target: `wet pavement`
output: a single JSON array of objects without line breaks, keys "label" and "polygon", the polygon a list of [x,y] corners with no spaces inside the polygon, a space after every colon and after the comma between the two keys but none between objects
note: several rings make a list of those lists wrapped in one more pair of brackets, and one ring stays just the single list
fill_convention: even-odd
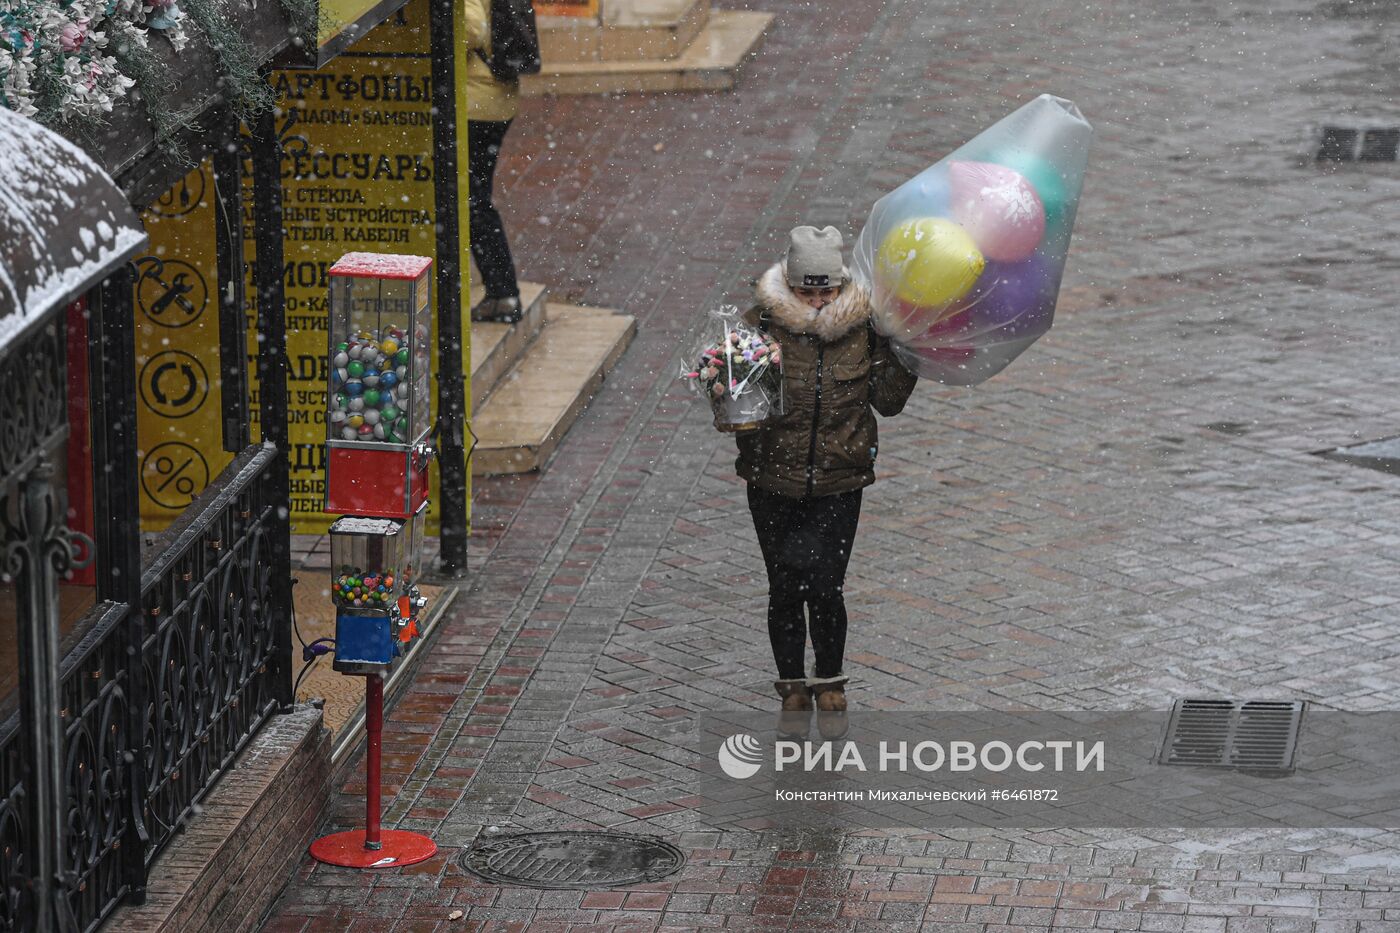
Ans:
[{"label": "wet pavement", "polygon": [[[747,301],[748,283],[780,254],[794,223],[838,224],[851,241],[872,201],[1037,92],[1072,97],[1099,131],[1054,329],[1001,376],[972,391],[921,384],[903,415],[883,423],[878,483],[868,490],[848,584],[850,701],[860,710],[1163,709],[1180,696],[1305,699],[1318,708],[1392,710],[1400,699],[1398,479],[1316,453],[1400,432],[1394,412],[1400,168],[1393,163],[1320,168],[1303,158],[1315,124],[1395,115],[1400,9],[1382,2],[1164,0],[1161,4],[964,2],[761,0],[778,20],[733,93],[529,100],[508,138],[498,184],[524,278],[549,283],[559,299],[624,309],[639,319],[638,337],[542,476],[477,482],[471,580],[385,729],[388,825],[431,833],[443,853],[415,868],[366,875],[302,863],[266,930],[935,930],[1400,931],[1400,835],[1380,830],[785,830],[779,826],[717,830],[699,809],[686,726],[714,708],[776,708],[763,616],[765,580],[730,442],[674,380],[676,356],[712,305]],[[688,864],[669,879],[618,890],[550,890],[485,884],[455,861],[484,832],[578,828],[649,833],[681,847]],[[335,829],[362,815],[364,787],[353,778],[333,805]]]}]

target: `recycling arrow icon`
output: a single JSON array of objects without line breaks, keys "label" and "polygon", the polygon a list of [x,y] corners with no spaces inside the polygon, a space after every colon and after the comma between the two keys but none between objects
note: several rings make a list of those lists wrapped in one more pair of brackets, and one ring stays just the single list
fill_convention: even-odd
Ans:
[{"label": "recycling arrow icon", "polygon": [[182,418],[194,413],[204,404],[209,392],[209,380],[207,372],[197,358],[181,350],[166,350],[151,357],[142,368],[140,378],[140,391],[147,408],[157,415],[169,418]]}]

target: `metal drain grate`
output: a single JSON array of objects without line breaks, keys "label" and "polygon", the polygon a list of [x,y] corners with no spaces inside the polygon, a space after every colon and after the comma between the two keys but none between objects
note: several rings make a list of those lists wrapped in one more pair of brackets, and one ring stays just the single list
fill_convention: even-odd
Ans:
[{"label": "metal drain grate", "polygon": [[1242,701],[1218,699],[1186,699],[1175,702],[1158,758],[1158,764],[1226,768],[1277,775],[1292,773],[1304,703],[1300,701]]},{"label": "metal drain grate", "polygon": [[1321,162],[1394,162],[1400,155],[1400,127],[1392,126],[1348,127],[1325,124],[1316,131],[1316,151],[1315,160]]},{"label": "metal drain grate", "polygon": [[461,856],[461,865],[474,875],[494,883],[553,889],[587,889],[622,886],[658,880],[678,871],[685,863],[684,854],[676,847],[657,838],[620,833],[579,831],[529,833],[490,837],[480,840]]}]

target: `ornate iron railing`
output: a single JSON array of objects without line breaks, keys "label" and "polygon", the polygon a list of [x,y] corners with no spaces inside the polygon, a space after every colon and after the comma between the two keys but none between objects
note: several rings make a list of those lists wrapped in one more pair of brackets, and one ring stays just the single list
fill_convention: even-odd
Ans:
[{"label": "ornate iron railing", "polygon": [[60,674],[61,718],[64,729],[63,775],[66,787],[65,853],[60,853],[67,873],[64,886],[73,917],[89,930],[102,920],[130,889],[121,861],[121,847],[132,835],[131,783],[129,778],[132,749],[128,719],[130,666],[126,632],[130,613],[125,605],[108,603],[98,608],[99,618],[77,646],[65,657]]},{"label": "ornate iron railing", "polygon": [[[157,558],[143,571],[139,615],[122,604],[106,603],[93,610],[99,617],[63,661],[60,686],[65,744],[63,771],[67,797],[63,889],[77,927],[93,931],[133,888],[133,861],[124,857],[124,846],[138,846],[141,884],[147,868],[265,720],[278,709],[277,626],[289,626],[289,607],[276,607],[270,537],[279,519],[278,487],[271,481],[278,454],[274,447],[253,446],[240,455],[156,542]],[[27,861],[26,781],[29,773],[22,760],[21,716],[16,712],[0,731],[0,930],[34,930],[33,871]],[[142,697],[133,721],[132,696]]]},{"label": "ornate iron railing", "polygon": [[277,705],[274,679],[277,626],[289,627],[288,607],[274,608],[269,532],[279,504],[278,488],[270,479],[278,453],[273,447],[249,447],[159,540],[160,557],[143,573],[140,653],[146,685],[141,744],[145,782],[141,812],[150,840],[146,856],[148,864]]}]

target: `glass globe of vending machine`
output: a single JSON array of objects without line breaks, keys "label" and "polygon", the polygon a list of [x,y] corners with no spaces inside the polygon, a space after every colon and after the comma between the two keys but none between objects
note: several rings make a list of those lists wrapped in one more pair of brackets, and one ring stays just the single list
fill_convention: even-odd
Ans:
[{"label": "glass globe of vending machine", "polygon": [[369,674],[386,671],[403,651],[403,646],[417,636],[417,617],[424,602],[416,585],[420,577],[426,509],[424,504],[415,515],[405,520],[345,515],[332,524],[329,531],[332,570],[331,596],[336,609],[335,670],[348,674]]},{"label": "glass globe of vending machine", "polygon": [[430,420],[431,258],[390,254],[346,253],[328,271],[330,285],[328,369],[326,512],[404,519],[414,516],[427,498]]}]

